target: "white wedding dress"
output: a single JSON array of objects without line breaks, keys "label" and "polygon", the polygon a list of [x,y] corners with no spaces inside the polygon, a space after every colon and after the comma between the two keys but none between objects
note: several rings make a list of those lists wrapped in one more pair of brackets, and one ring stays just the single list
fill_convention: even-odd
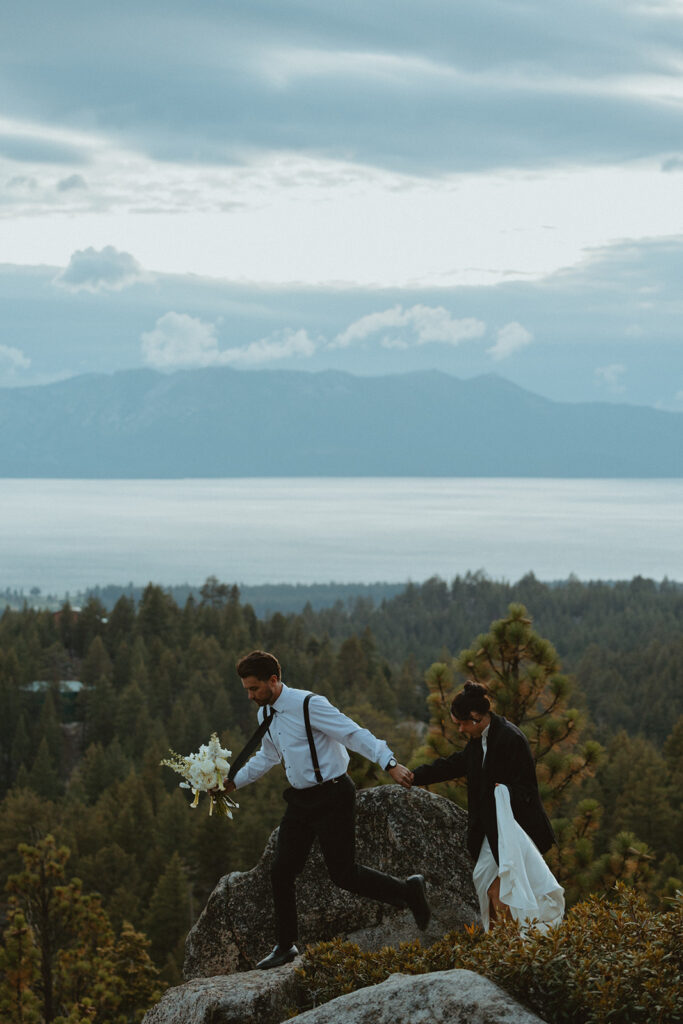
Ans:
[{"label": "white wedding dress", "polygon": [[513,817],[508,787],[499,783],[495,790],[499,853],[499,865],[495,860],[486,837],[472,875],[479,900],[481,917],[485,932],[490,928],[488,890],[498,875],[500,879],[500,901],[508,906],[523,935],[532,922],[541,932],[560,924],[563,918],[565,905],[564,890],[554,877],[534,843]]}]

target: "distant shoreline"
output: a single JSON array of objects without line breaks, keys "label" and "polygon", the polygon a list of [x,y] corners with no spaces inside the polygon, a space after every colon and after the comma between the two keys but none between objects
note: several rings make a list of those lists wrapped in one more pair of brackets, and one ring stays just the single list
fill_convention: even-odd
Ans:
[{"label": "distant shoreline", "polygon": [[[300,613],[308,603],[314,611],[330,608],[340,601],[346,611],[360,600],[376,605],[402,594],[411,586],[422,587],[428,580],[413,580],[400,583],[337,583],[332,581],[326,584],[280,583],[253,585],[228,583],[228,587],[237,586],[241,603],[251,605],[257,615],[262,618],[278,612],[285,614]],[[201,584],[185,584],[165,585],[152,580],[145,584],[129,584],[125,586],[112,584],[91,587],[75,593],[50,594],[34,593],[8,589],[0,592],[0,611],[5,607],[19,609],[26,605],[38,610],[58,610],[67,601],[74,607],[81,607],[91,598],[98,600],[109,612],[120,597],[126,597],[138,604],[147,585],[158,585],[181,607],[190,597],[197,602],[201,601]],[[583,580],[573,577],[555,580],[538,580],[539,584],[553,589],[574,585],[583,587],[628,585],[642,576],[615,580],[597,579]],[[667,579],[647,581],[657,588],[665,585],[683,589],[683,581]],[[478,572],[469,574],[473,582],[488,580],[493,583],[509,582]],[[449,584],[453,581],[433,577],[437,582]],[[519,585],[521,580],[509,581],[513,588]]]}]

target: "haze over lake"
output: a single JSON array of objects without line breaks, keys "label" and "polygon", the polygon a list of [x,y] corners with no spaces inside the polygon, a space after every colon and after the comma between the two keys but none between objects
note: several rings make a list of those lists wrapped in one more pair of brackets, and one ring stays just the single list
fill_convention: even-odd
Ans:
[{"label": "haze over lake", "polygon": [[482,568],[492,577],[514,580],[530,570],[543,580],[562,579],[573,573],[582,579],[618,579],[636,575],[683,580],[683,480],[403,479],[269,479],[175,480],[171,481],[0,480],[0,587],[38,587],[57,594],[106,583],[200,583],[210,574],[237,583],[421,581],[436,573],[445,578]]}]

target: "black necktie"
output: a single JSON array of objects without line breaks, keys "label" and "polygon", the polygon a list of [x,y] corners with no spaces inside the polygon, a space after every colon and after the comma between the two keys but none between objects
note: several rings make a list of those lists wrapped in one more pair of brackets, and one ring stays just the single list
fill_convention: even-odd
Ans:
[{"label": "black necktie", "polygon": [[232,763],[228,775],[228,779],[232,781],[237,772],[241,769],[248,759],[258,746],[263,736],[268,729],[274,716],[274,711],[270,710],[270,715],[266,709],[263,721],[242,750]]}]

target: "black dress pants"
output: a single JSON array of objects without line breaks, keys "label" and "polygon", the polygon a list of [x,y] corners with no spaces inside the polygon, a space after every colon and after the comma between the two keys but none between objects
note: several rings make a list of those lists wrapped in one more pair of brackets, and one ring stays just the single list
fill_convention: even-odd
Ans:
[{"label": "black dress pants", "polygon": [[355,787],[349,776],[345,775],[338,780],[306,789],[287,789],[284,795],[288,805],[279,828],[276,851],[271,872],[278,944],[287,948],[298,939],[295,878],[303,869],[314,840],[317,836],[331,880],[340,887],[353,893],[399,907],[406,907],[406,883],[400,879],[355,863]]}]

